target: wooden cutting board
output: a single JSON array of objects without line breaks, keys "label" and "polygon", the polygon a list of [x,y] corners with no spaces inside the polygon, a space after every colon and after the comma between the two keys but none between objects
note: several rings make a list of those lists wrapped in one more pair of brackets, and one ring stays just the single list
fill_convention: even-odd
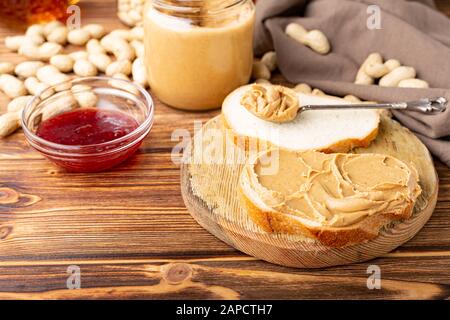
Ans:
[{"label": "wooden cutting board", "polygon": [[[237,249],[254,257],[285,266],[303,268],[316,268],[340,265],[369,260],[387,253],[411,239],[424,225],[430,217],[436,205],[438,190],[438,180],[431,156],[425,146],[407,129],[387,116],[382,117],[379,135],[369,148],[356,148],[354,153],[382,153],[394,156],[406,162],[412,162],[418,170],[422,193],[417,202],[412,216],[408,221],[394,223],[384,228],[376,238],[366,243],[339,248],[331,248],[298,236],[283,234],[272,234],[264,231],[250,220],[245,209],[241,206],[238,185],[239,176],[248,154],[234,145],[222,125],[221,117],[217,116],[205,124],[185,152],[185,160],[181,168],[181,188],[184,201],[190,213],[199,224],[218,238]],[[214,159],[213,163],[205,163],[204,159]]]}]

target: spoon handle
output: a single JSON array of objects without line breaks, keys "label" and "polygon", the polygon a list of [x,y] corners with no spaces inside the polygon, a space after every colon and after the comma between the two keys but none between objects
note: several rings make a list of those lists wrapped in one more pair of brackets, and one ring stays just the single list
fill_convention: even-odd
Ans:
[{"label": "spoon handle", "polygon": [[422,99],[415,101],[405,102],[391,103],[369,104],[352,104],[330,105],[306,105],[301,107],[301,111],[310,110],[319,110],[342,109],[389,109],[404,110],[417,111],[425,113],[444,112],[446,108],[448,102],[446,98],[442,97],[436,98],[428,98]]}]

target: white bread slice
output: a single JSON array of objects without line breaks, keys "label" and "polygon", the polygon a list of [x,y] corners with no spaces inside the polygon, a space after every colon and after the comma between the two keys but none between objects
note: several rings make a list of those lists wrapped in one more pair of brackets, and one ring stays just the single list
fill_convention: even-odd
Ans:
[{"label": "white bread slice", "polygon": [[[418,174],[415,168],[391,156],[376,154],[326,154],[314,151],[300,152],[281,151],[275,153],[273,149],[261,153],[249,159],[241,173],[239,185],[244,207],[246,208],[250,218],[267,232],[283,233],[301,235],[319,241],[323,244],[332,247],[340,247],[365,242],[377,236],[381,228],[393,221],[408,219],[411,215],[415,202],[421,191],[418,181]],[[278,161],[278,170],[265,174],[261,169],[262,164],[266,162],[268,153],[273,161]],[[367,166],[366,170],[359,170],[361,164]],[[357,167],[349,168],[356,163]],[[328,188],[335,185],[336,189]]]},{"label": "white bread slice", "polygon": [[[248,85],[239,88],[232,92],[225,100],[222,106],[222,117],[225,127],[231,129],[235,142],[238,138],[247,140],[244,145],[248,147],[249,139],[255,139],[260,142],[267,142],[269,146],[275,146],[286,150],[297,151],[314,150],[328,152],[346,152],[355,147],[367,147],[373,139],[377,136],[380,117],[378,110],[359,109],[351,110],[320,110],[300,112],[293,121],[284,123],[276,123],[263,120],[254,115],[240,104],[241,98],[252,86]],[[351,103],[342,99],[308,95],[298,93],[301,105],[316,104],[344,104]]]}]

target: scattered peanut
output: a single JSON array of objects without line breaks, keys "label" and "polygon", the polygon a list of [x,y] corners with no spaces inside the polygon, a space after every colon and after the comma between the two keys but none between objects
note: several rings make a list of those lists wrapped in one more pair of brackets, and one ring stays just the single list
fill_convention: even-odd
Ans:
[{"label": "scattered peanut", "polygon": [[132,27],[131,31],[130,31],[133,37],[133,40],[136,40],[143,41],[144,37],[144,30],[142,26],[137,26],[133,28]]},{"label": "scattered peanut", "polygon": [[35,76],[38,69],[44,66],[44,63],[40,61],[24,61],[26,62],[19,63],[15,68],[15,74],[21,78],[26,78]]},{"label": "scattered peanut", "polygon": [[84,85],[74,85],[71,90],[74,97],[81,108],[91,108],[95,107],[98,101],[98,99],[97,95],[93,92],[91,87]]},{"label": "scattered peanut", "polygon": [[27,95],[27,91],[22,81],[15,77],[9,74],[2,74],[4,75],[0,75],[0,90],[1,90],[10,98],[15,98],[21,96]]},{"label": "scattered peanut", "polygon": [[428,88],[429,86],[427,82],[419,79],[415,79],[416,73],[414,68],[401,65],[399,61],[395,59],[390,59],[384,62],[380,53],[371,53],[366,59],[361,66],[356,76],[355,84],[369,85],[374,84],[376,79],[379,79],[378,84],[379,86],[388,87],[400,87],[423,88]]},{"label": "scattered peanut", "polygon": [[401,66],[397,68],[396,68],[380,79],[379,84],[380,86],[385,87],[397,87],[402,80],[414,78],[416,76],[416,72],[414,68],[411,67]]},{"label": "scattered peanut", "polygon": [[320,54],[326,54],[330,52],[331,47],[329,42],[326,36],[322,31],[316,29],[308,32],[304,27],[296,23],[291,23],[285,28],[285,33],[292,38],[305,45],[309,47],[316,52]]},{"label": "scattered peanut", "polygon": [[33,97],[32,95],[29,95],[25,96],[21,96],[11,100],[7,106],[7,111],[10,112],[17,112],[21,113],[22,112],[24,108]]},{"label": "scattered peanut", "polygon": [[118,17],[122,22],[128,26],[132,26],[136,23],[134,21],[127,13],[123,12],[118,12]]},{"label": "scattered peanut", "polygon": [[370,85],[374,84],[374,78],[367,74],[365,70],[366,66],[370,64],[377,64],[382,63],[382,58],[380,54],[378,53],[371,53],[366,59],[361,66],[357,73],[356,78],[354,83],[356,84],[365,85]]},{"label": "scattered peanut", "polygon": [[101,45],[98,39],[90,39],[86,45],[86,49],[89,54],[96,54],[100,53],[101,54],[105,54],[106,52],[106,51]]},{"label": "scattered peanut", "polygon": [[63,26],[59,27],[57,27],[52,30],[47,36],[47,40],[50,42],[52,42],[57,43],[61,45],[65,45],[67,41],[68,34],[68,30],[67,27]]},{"label": "scattered peanut", "polygon": [[133,34],[132,34],[130,29],[116,29],[114,30],[107,35],[109,36],[121,38],[127,41],[138,40],[136,39],[135,39]]},{"label": "scattered peanut", "polygon": [[145,88],[148,86],[148,82],[147,77],[144,60],[142,58],[138,58],[133,62],[132,67],[132,75],[134,82],[140,85]]},{"label": "scattered peanut", "polygon": [[3,74],[12,74],[14,71],[15,67],[13,63],[7,62],[0,62],[0,75]]},{"label": "scattered peanut", "polygon": [[388,73],[389,73],[389,69],[383,64],[370,64],[366,66],[365,70],[366,74],[373,78],[378,78],[382,77]]},{"label": "scattered peanut", "polygon": [[66,75],[60,72],[55,66],[51,65],[46,65],[38,70],[36,74],[37,78],[42,82],[50,86],[59,85],[54,89],[57,91],[61,91],[66,90],[71,87],[71,84],[67,82],[70,78]]},{"label": "scattered peanut", "polygon": [[269,69],[265,64],[260,61],[254,61],[253,66],[252,73],[252,77],[255,79],[264,79],[269,80],[271,77],[271,73]]},{"label": "scattered peanut", "polygon": [[74,73],[79,76],[86,77],[96,76],[98,72],[98,71],[94,64],[87,60],[81,59],[76,61],[73,67]]},{"label": "scattered peanut", "polygon": [[44,31],[44,26],[40,24],[35,24],[28,27],[25,33],[25,36],[36,45],[39,45],[45,42]]},{"label": "scattered peanut", "polygon": [[46,42],[39,46],[29,41],[25,41],[19,49],[19,54],[20,54],[30,59],[34,60],[38,60],[47,61],[53,56],[61,53],[63,49],[61,45],[51,42]]},{"label": "scattered peanut", "polygon": [[64,27],[64,24],[61,22],[57,20],[55,20],[50,22],[45,25],[44,25],[43,29],[43,33],[47,38],[56,28],[63,27]]},{"label": "scattered peanut", "polygon": [[106,54],[102,53],[92,53],[94,54],[89,54],[88,59],[99,71],[104,72],[105,72],[107,68],[112,62],[111,58]]},{"label": "scattered peanut", "polygon": [[135,53],[138,58],[143,58],[145,55],[145,50],[143,42],[138,40],[134,40],[130,42],[130,46],[134,49]]},{"label": "scattered peanut", "polygon": [[401,66],[400,62],[398,60],[394,59],[390,59],[388,60],[383,64],[388,68],[389,72],[395,69],[396,68]]},{"label": "scattered peanut", "polygon": [[69,52],[69,56],[74,60],[78,60],[83,59],[85,60],[88,59],[88,53],[87,51],[79,50],[81,51],[77,51],[70,53]]},{"label": "scattered peanut", "polygon": [[24,82],[24,84],[29,93],[35,96],[40,96],[42,97],[40,98],[45,98],[51,95],[52,93],[51,91],[47,93],[47,91],[45,96],[41,96],[44,91],[48,89],[50,85],[41,82],[35,77],[28,77]]},{"label": "scattered peanut", "polygon": [[89,32],[87,30],[83,29],[74,29],[70,31],[69,32],[67,38],[67,39],[70,44],[82,46],[84,45],[90,40],[91,36]]},{"label": "scattered peanut", "polygon": [[103,37],[100,42],[107,52],[111,52],[115,56],[117,60],[134,60],[135,56],[134,50],[127,41],[122,38],[114,36],[108,35]]},{"label": "scattered peanut", "polygon": [[142,13],[140,11],[133,9],[128,12],[128,17],[137,24],[138,24],[138,22],[142,21]]},{"label": "scattered peanut", "polygon": [[294,87],[294,91],[301,93],[307,94],[311,94],[312,92],[312,87],[305,83],[301,83],[299,84],[298,84]]},{"label": "scattered peanut", "polygon": [[47,77],[51,77],[54,74],[60,73],[59,69],[52,65],[45,65],[37,70],[36,74],[37,78],[41,81]]},{"label": "scattered peanut", "polygon": [[374,53],[370,55],[369,56],[364,67],[364,70],[366,74],[373,78],[380,78],[390,72],[388,67],[384,64],[383,65],[383,60],[380,54],[378,53]]},{"label": "scattered peanut", "polygon": [[87,24],[89,25],[85,25],[82,29],[88,32],[91,38],[95,39],[99,39],[105,35],[106,31],[104,27],[100,24]]},{"label": "scattered peanut", "polygon": [[277,56],[275,52],[273,51],[269,51],[262,56],[261,61],[262,63],[266,65],[268,69],[272,72],[277,69]]},{"label": "scattered peanut", "polygon": [[57,73],[53,75],[52,76],[52,77],[46,81],[42,81],[52,86],[56,86],[55,89],[57,91],[62,91],[66,90],[71,87],[71,82],[67,82],[71,79],[66,75],[61,73]]},{"label": "scattered peanut", "polygon": [[142,24],[142,16],[143,8],[146,0],[118,0],[118,16],[121,21],[130,27]]},{"label": "scattered peanut", "polygon": [[60,54],[54,56],[50,58],[50,64],[54,66],[61,72],[67,73],[72,71],[75,61],[68,55]]},{"label": "scattered peanut", "polygon": [[123,74],[127,76],[130,75],[132,66],[130,61],[128,60],[117,60],[109,65],[106,70],[106,75],[111,76],[115,74]]},{"label": "scattered peanut", "polygon": [[20,115],[16,112],[9,112],[11,113],[7,113],[0,116],[0,138],[2,138],[6,137],[11,134],[15,131],[20,127]]},{"label": "scattered peanut", "polygon": [[39,46],[30,41],[29,42],[26,38],[22,43],[18,51],[19,54],[24,56],[27,58],[32,59],[36,59],[40,60],[39,53]]},{"label": "scattered peanut", "polygon": [[404,79],[406,80],[401,80],[398,85],[398,87],[407,88],[429,88],[429,86],[428,82],[425,81],[420,79]]},{"label": "scattered peanut", "polygon": [[24,42],[25,40],[26,42],[26,37],[24,36],[10,36],[5,38],[5,45],[9,50],[17,52]]},{"label": "scattered peanut", "polygon": [[298,41],[298,42],[302,42],[304,37],[307,33],[307,31],[304,27],[299,24],[295,23],[291,23],[286,26],[285,33],[292,38]]},{"label": "scattered peanut", "polygon": [[331,48],[328,40],[326,36],[322,31],[318,30],[311,30],[305,35],[303,43],[308,46],[316,52],[324,55],[329,53]]}]

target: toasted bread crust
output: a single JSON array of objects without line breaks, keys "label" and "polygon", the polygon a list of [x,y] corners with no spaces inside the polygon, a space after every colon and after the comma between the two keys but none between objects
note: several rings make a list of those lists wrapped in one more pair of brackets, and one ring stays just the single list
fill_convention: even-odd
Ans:
[{"label": "toasted bread crust", "polygon": [[328,227],[318,228],[312,228],[305,225],[285,214],[275,211],[265,211],[256,206],[247,196],[245,191],[240,184],[242,201],[251,219],[265,231],[268,232],[292,234],[297,235],[301,235],[318,241],[324,245],[331,247],[342,247],[354,244],[366,242],[376,237],[381,229],[385,226],[394,221],[400,221],[410,218],[415,203],[409,203],[401,213],[391,212],[371,216],[354,225],[344,228],[332,228]]},{"label": "toasted bread crust", "polygon": [[[273,146],[278,148],[283,149],[282,147],[273,145],[269,142],[262,139],[239,135],[233,130],[225,116],[221,113],[221,120],[224,128],[229,132],[232,139],[235,145],[239,147],[244,148],[244,150],[249,151],[251,146],[255,147],[257,152],[262,151]],[[360,147],[368,147],[372,141],[376,139],[379,131],[379,127],[377,127],[366,136],[362,139],[353,139],[353,138],[340,141],[336,143],[323,148],[316,149],[316,151],[327,153],[345,153],[355,148]],[[297,149],[292,151],[298,151]]]}]

